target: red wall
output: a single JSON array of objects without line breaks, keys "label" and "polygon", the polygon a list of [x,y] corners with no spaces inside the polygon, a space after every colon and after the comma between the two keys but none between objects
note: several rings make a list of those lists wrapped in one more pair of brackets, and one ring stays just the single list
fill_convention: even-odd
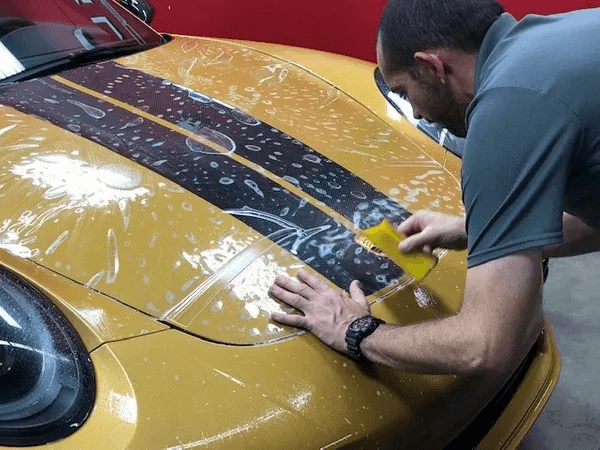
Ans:
[{"label": "red wall", "polygon": [[[379,17],[387,0],[152,0],[157,11],[153,27],[159,31],[192,35],[241,39],[279,43],[323,50],[375,61],[374,44]],[[572,0],[569,4],[564,0],[500,0],[509,12],[519,18],[528,13],[548,14],[576,9],[600,6],[600,0]]]},{"label": "red wall", "polygon": [[600,7],[600,0],[572,0],[568,2],[564,0],[500,0],[507,10],[516,17],[520,18],[527,14],[551,14],[581,9]]},{"label": "red wall", "polygon": [[233,38],[278,43],[325,50],[372,60],[374,56],[374,43],[379,16],[385,4],[385,0],[152,0],[157,10],[153,26],[157,30],[183,34]]}]

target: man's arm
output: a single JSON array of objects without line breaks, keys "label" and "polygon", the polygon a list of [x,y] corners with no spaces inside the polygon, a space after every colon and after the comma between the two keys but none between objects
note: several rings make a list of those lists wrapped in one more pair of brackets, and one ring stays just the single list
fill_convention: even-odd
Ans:
[{"label": "man's arm", "polygon": [[478,374],[494,374],[511,373],[523,359],[539,335],[543,324],[541,312],[541,256],[539,251],[529,251],[496,260],[468,269],[463,305],[457,315],[433,321],[403,327],[381,326],[361,343],[361,350],[369,360],[405,370],[433,373]]},{"label": "man's arm", "polygon": [[[513,372],[538,336],[542,326],[541,307],[541,251],[530,251],[489,262],[468,270],[464,303],[460,312],[454,316],[408,326],[382,325],[361,343],[361,350],[369,360],[404,370],[428,373],[481,374],[497,375]],[[364,296],[354,282],[348,297],[331,288],[317,278],[302,271],[298,274],[301,284],[279,276],[269,292],[272,296],[280,299],[300,310],[304,316],[274,314],[273,319],[284,324],[306,328],[328,345],[339,351],[346,352],[345,335],[348,324],[369,312]]]},{"label": "man's arm", "polygon": [[598,251],[600,251],[600,230],[593,228],[586,224],[580,219],[572,215],[565,212],[563,215],[563,242],[556,245],[545,247],[543,250],[543,258],[573,256]]}]

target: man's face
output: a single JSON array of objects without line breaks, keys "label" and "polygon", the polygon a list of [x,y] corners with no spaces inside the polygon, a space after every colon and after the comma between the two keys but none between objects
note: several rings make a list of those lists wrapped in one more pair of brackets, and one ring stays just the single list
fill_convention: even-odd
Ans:
[{"label": "man's face", "polygon": [[408,99],[413,109],[413,114],[416,119],[424,118],[429,121],[439,123],[457,136],[466,137],[465,118],[465,112],[456,100],[450,87],[446,84],[441,83],[437,77],[429,73],[417,70],[411,72],[407,71],[399,71],[389,72],[385,70],[385,61],[378,44],[378,64],[384,79],[392,91]]}]

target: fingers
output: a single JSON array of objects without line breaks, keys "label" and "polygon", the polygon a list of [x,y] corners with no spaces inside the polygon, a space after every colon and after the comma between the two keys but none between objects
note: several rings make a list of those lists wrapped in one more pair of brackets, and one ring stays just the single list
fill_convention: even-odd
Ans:
[{"label": "fingers", "polygon": [[283,276],[277,276],[274,281],[274,286],[278,286],[288,291],[293,293],[300,294],[305,293],[307,289],[310,289],[310,286],[304,283],[299,283],[295,281],[290,278]]},{"label": "fingers", "polygon": [[[301,285],[289,279],[277,277],[274,284],[269,288],[268,294],[273,297],[280,300],[297,309],[302,310],[305,308],[307,301],[301,294],[303,289]],[[304,286],[304,289],[309,288],[308,286]]]},{"label": "fingers", "polygon": [[433,242],[433,238],[426,228],[425,230],[421,232],[408,237],[400,243],[399,247],[400,251],[405,252],[409,252],[417,250],[424,250],[425,252],[425,247],[428,247],[430,253],[431,251]]},{"label": "fingers", "polygon": [[351,284],[349,289],[351,298],[355,301],[360,305],[368,309],[369,309],[369,306],[365,296],[361,288],[360,289],[360,284],[358,280],[354,280]]},{"label": "fingers", "polygon": [[431,243],[427,240],[429,237],[427,231],[428,212],[424,211],[419,211],[398,226],[397,230],[405,235],[407,237],[399,244],[399,250],[403,252],[408,252],[416,250],[421,250],[431,252],[432,248]]},{"label": "fingers", "polygon": [[287,277],[281,276],[276,277],[274,283],[268,291],[269,295],[281,300],[290,305],[302,310],[307,300],[312,299],[330,289],[329,285],[313,275],[302,269],[297,272],[297,278],[302,282],[298,283]]},{"label": "fingers", "polygon": [[296,277],[303,283],[309,286],[316,291],[321,291],[328,288],[329,286],[316,276],[313,275],[301,268],[297,273]]},{"label": "fingers", "polygon": [[279,275],[269,290],[270,296],[298,309],[302,314],[286,314],[279,312],[271,314],[272,320],[281,324],[306,329],[326,344],[339,351],[346,351],[345,335],[348,324],[357,318],[368,314],[369,308],[364,294],[357,281],[352,282],[349,288],[349,294],[331,286],[302,270],[298,274],[299,283]]},{"label": "fingers", "polygon": [[421,219],[421,214],[417,213],[418,214],[413,215],[399,225],[397,228],[398,231],[408,236],[418,233],[422,230]]},{"label": "fingers", "polygon": [[271,313],[271,317],[274,321],[284,325],[287,325],[300,328],[306,328],[306,320],[304,316],[287,314],[277,313]]}]

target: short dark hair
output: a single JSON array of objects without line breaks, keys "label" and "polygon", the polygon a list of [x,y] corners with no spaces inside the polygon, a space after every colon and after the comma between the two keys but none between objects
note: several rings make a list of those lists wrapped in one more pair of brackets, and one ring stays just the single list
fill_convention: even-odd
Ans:
[{"label": "short dark hair", "polygon": [[493,23],[506,9],[495,0],[389,0],[382,15],[379,26],[378,37],[385,58],[387,71],[408,70],[415,66],[413,56],[416,52],[436,47],[440,47],[472,53],[478,52],[486,32]]}]

